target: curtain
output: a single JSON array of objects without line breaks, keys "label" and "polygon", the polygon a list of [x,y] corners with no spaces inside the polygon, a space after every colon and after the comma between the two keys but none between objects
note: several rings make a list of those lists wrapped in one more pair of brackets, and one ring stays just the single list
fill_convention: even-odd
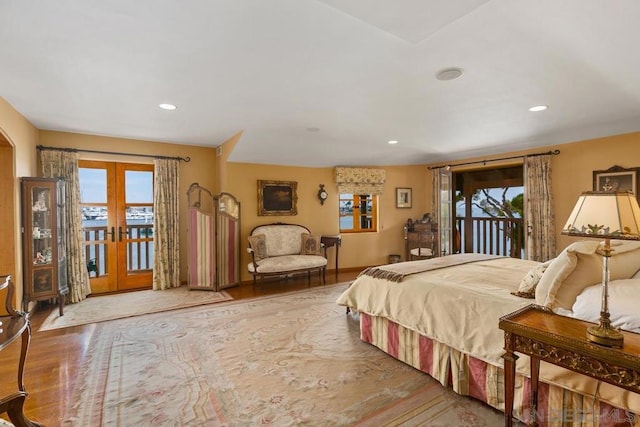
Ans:
[{"label": "curtain", "polygon": [[438,168],[432,170],[432,199],[431,203],[432,215],[432,221],[438,222],[438,244],[437,248],[440,255],[446,255],[451,254],[453,250],[452,245],[453,228],[454,226],[452,212],[452,190],[451,186],[452,178],[452,174],[449,168]]},{"label": "curtain", "polygon": [[155,166],[154,177],[154,255],[153,290],[161,290],[180,286],[179,273],[180,273],[179,254],[179,160],[171,159],[157,159],[153,161]]},{"label": "curtain", "polygon": [[67,298],[67,303],[76,303],[84,300],[91,291],[86,262],[82,232],[82,217],[80,205],[81,198],[77,157],[78,153],[54,150],[40,150],[40,157],[43,177],[64,179],[66,184],[65,199],[66,209],[66,224],[65,231],[67,262],[67,276],[69,291]]},{"label": "curtain", "polygon": [[339,194],[364,194],[379,195],[383,194],[386,177],[386,173],[385,169],[373,168],[335,167],[335,180],[338,185],[338,190]]},{"label": "curtain", "polygon": [[528,224],[527,251],[527,258],[536,261],[546,261],[556,256],[555,224],[554,217],[555,213],[552,194],[551,171],[551,155],[540,155],[525,158],[525,194],[526,198],[525,215]]}]

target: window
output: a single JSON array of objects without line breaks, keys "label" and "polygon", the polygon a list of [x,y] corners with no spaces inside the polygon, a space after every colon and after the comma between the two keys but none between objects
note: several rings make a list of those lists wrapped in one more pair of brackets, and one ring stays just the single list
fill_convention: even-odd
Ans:
[{"label": "window", "polygon": [[377,231],[377,196],[368,194],[361,195],[347,194],[340,194],[339,199],[339,210],[340,232],[366,232]]}]

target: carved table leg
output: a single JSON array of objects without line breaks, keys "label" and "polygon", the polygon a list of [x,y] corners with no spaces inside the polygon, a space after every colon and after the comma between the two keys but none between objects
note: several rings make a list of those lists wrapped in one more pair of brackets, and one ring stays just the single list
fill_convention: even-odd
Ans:
[{"label": "carved table leg", "polygon": [[537,414],[538,392],[539,374],[540,360],[532,355],[530,358],[531,384],[531,406],[532,410],[531,427],[537,427]]},{"label": "carved table leg", "polygon": [[516,361],[518,357],[513,350],[512,336],[510,332],[505,332],[505,354],[502,356],[504,360],[505,384],[505,427],[513,427],[513,408],[514,400],[515,378],[515,373]]}]

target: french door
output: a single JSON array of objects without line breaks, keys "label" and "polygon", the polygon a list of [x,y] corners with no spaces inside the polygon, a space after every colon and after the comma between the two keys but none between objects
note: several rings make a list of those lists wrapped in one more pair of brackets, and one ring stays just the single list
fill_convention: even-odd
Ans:
[{"label": "french door", "polygon": [[152,285],[153,260],[153,165],[81,160],[79,164],[79,169],[85,250],[91,285],[92,293],[101,293],[148,287]]}]

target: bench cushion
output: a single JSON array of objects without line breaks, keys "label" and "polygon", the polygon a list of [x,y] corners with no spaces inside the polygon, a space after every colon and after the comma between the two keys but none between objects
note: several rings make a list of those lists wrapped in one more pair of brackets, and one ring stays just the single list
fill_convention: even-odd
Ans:
[{"label": "bench cushion", "polygon": [[309,233],[309,230],[302,226],[290,224],[279,224],[277,225],[266,225],[256,227],[252,232],[252,236],[260,234],[264,234],[266,247],[267,257],[272,257],[286,255],[302,254],[302,242],[301,235],[304,233]]},{"label": "bench cushion", "polygon": [[[319,255],[282,255],[284,256],[271,257],[257,261],[257,273],[276,273],[281,272],[285,273],[290,271],[303,270],[313,268],[319,268],[327,265],[327,259]],[[252,273],[256,272],[253,263],[248,263],[248,271]]]}]

